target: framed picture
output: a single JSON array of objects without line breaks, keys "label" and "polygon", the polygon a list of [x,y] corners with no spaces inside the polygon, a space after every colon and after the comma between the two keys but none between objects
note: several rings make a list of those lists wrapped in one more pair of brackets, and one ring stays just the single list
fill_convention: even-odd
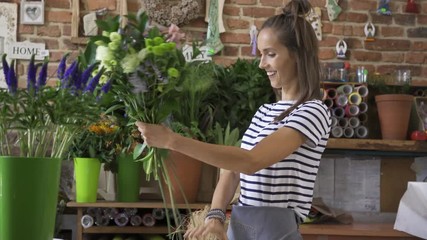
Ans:
[{"label": "framed picture", "polygon": [[[0,2],[0,56],[2,56],[7,50],[13,42],[16,42],[17,24],[17,3],[10,3]],[[0,88],[6,88],[7,86],[5,82],[5,77],[3,73],[2,64],[0,64]],[[10,62],[10,60],[7,61]]]},{"label": "framed picture", "polygon": [[44,0],[36,1],[31,1],[21,0],[21,5],[20,18],[21,24],[40,25],[44,24]]}]

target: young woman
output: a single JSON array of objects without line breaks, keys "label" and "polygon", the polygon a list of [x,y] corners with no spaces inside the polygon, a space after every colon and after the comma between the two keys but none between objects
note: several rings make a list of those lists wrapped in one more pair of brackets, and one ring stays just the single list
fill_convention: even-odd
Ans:
[{"label": "young woman", "polygon": [[[243,137],[241,148],[204,143],[180,135],[163,126],[147,124],[140,122],[136,124],[146,142],[150,146],[174,150],[219,168],[228,169],[221,175],[215,191],[209,212],[204,225],[186,232],[185,237],[196,239],[209,233],[215,235],[220,239],[241,240],[273,240],[302,239],[297,226],[309,213],[312,201],[314,184],[318,171],[319,163],[329,137],[331,125],[330,112],[320,99],[320,70],[318,56],[318,41],[311,26],[304,17],[311,8],[307,0],[291,0],[281,14],[269,18],[263,25],[258,36],[258,48],[261,54],[260,67],[266,71],[272,87],[281,89],[281,100],[275,103],[262,105],[255,114],[249,127]],[[240,181],[241,188],[240,196],[237,204],[233,207],[227,234],[224,226],[225,216],[224,212],[232,198]]]}]

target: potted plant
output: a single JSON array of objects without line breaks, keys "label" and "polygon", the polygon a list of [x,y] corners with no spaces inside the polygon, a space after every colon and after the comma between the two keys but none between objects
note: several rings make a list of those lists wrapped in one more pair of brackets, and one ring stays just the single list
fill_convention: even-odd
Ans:
[{"label": "potted plant", "polygon": [[[0,89],[0,179],[2,183],[0,187],[0,239],[53,239],[61,162],[81,127],[86,125],[95,119],[98,114],[98,106],[95,94],[86,88],[92,80],[79,82],[83,90],[79,90],[76,85],[72,85],[64,79],[55,87],[46,85],[47,78],[48,58],[38,65],[34,62],[34,55],[29,62],[26,88],[18,88],[18,81],[15,71],[15,59],[10,64],[6,60],[6,56],[2,55],[2,63],[8,89]],[[64,61],[59,66],[59,73],[64,74]],[[78,73],[75,78],[82,79]]]},{"label": "potted plant", "polygon": [[274,102],[276,97],[274,90],[271,86],[265,71],[259,68],[259,59],[239,59],[229,66],[216,65],[214,69],[216,82],[217,80],[215,93],[211,95],[207,101],[213,105],[214,113],[214,122],[219,122],[220,126],[225,128],[229,122],[231,129],[236,128],[240,130],[240,138],[243,136],[244,132],[249,126],[251,119],[259,107],[263,104],[270,102]]},{"label": "potted plant", "polygon": [[88,126],[83,127],[75,139],[72,145],[69,153],[70,157],[68,158],[74,160],[74,167],[76,186],[76,202],[95,202],[97,198],[98,182],[100,172],[101,164],[104,163],[104,169],[108,171],[115,171],[116,167],[116,148],[115,141],[120,129],[113,116],[109,115],[101,114],[100,119]]},{"label": "potted plant", "polygon": [[411,110],[413,99],[413,95],[409,94],[411,87],[410,80],[402,83],[396,82],[392,76],[386,75],[375,74],[368,77],[368,84],[374,97],[377,108],[381,132],[382,139],[393,140],[403,140],[407,139],[407,134]]}]

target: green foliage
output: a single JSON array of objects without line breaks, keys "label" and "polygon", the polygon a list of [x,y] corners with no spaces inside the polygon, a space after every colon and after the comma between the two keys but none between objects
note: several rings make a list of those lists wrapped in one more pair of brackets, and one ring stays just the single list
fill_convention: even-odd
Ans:
[{"label": "green foliage", "polygon": [[209,136],[206,135],[212,126],[213,116],[212,117],[213,107],[207,100],[209,96],[215,93],[215,80],[213,74],[214,63],[210,62],[206,63],[202,62],[193,62],[188,64],[185,70],[185,76],[181,86],[182,90],[179,94],[179,107],[175,108],[172,114],[172,128],[177,132],[185,136],[201,140],[206,141]]},{"label": "green foliage", "polygon": [[[243,59],[238,59],[235,63],[227,67],[218,66],[214,69],[217,80],[217,93],[212,95],[209,100],[214,106],[214,119],[222,126],[226,126],[229,121],[231,128],[247,129],[253,116],[258,108],[264,103],[273,102],[275,98],[274,92],[266,75],[265,71],[258,67],[259,63],[258,59],[251,60]],[[243,133],[242,131],[239,136],[242,137]]]},{"label": "green foliage", "polygon": [[376,74],[370,75],[368,77],[368,85],[370,89],[374,95],[381,94],[410,94],[411,88],[411,84],[407,82],[408,83],[400,84],[396,84],[394,81],[394,77],[390,75],[381,75],[377,73]]},{"label": "green foliage", "polygon": [[0,89],[0,155],[16,155],[30,157],[58,157],[62,158],[68,149],[82,127],[95,120],[99,111],[94,94],[85,94],[78,96],[71,93],[68,89],[45,86],[38,90],[36,94],[26,89],[18,89],[13,95],[7,89]]},{"label": "green foliage", "polygon": [[235,128],[231,131],[230,124],[229,122],[224,130],[218,122],[215,125],[214,130],[215,140],[216,138],[215,143],[222,145],[233,146],[240,146],[241,142],[239,131],[239,129]]},{"label": "green foliage", "polygon": [[117,156],[118,147],[116,145],[116,140],[119,136],[120,130],[117,120],[111,115],[102,115],[98,121],[86,127],[82,128],[78,135],[75,139],[70,150],[70,158],[80,157],[97,158],[102,162],[105,163],[105,170],[109,170],[116,173],[117,168],[115,159]]}]

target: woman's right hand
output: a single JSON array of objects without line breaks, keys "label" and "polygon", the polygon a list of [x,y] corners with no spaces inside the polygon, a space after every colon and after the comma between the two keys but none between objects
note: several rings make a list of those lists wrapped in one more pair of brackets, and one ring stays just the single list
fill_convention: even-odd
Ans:
[{"label": "woman's right hand", "polygon": [[224,224],[219,221],[218,219],[212,218],[207,220],[206,220],[204,224],[200,226],[187,230],[184,236],[185,239],[193,240],[194,239],[201,240],[205,237],[211,234],[212,235],[216,236],[216,240],[228,240],[226,233],[226,230]]}]

